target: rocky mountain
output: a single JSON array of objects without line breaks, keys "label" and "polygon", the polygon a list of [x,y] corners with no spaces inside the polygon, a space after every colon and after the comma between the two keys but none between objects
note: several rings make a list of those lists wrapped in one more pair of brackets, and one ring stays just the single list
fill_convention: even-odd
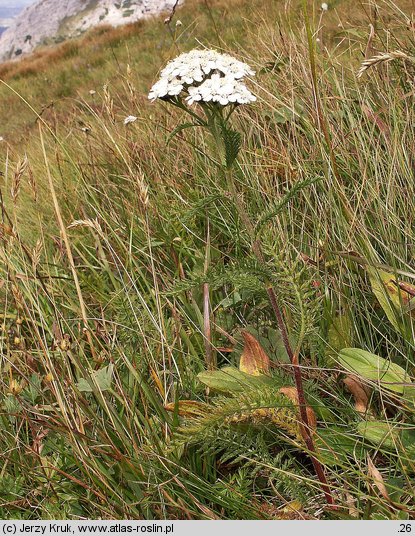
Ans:
[{"label": "rocky mountain", "polygon": [[137,21],[142,18],[171,9],[175,3],[175,0],[38,0],[26,8],[12,21],[10,25],[0,36],[0,61],[15,59],[34,50],[38,45],[58,43],[72,37],[80,35],[88,29],[94,26],[105,24],[116,26]]}]

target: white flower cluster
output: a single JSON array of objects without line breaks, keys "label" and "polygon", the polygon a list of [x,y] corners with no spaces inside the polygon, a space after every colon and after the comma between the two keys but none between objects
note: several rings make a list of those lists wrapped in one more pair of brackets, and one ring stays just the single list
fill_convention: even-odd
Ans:
[{"label": "white flower cluster", "polygon": [[249,75],[254,76],[254,72],[248,65],[227,54],[221,54],[214,50],[202,50],[196,49],[190,52],[182,54],[170,62],[161,72],[160,79],[150,90],[149,99],[166,98],[179,95],[183,92],[187,94],[186,99],[190,105],[197,101],[206,102],[216,102],[222,105],[226,105],[232,103],[245,104],[255,101],[256,97],[248,90],[243,81],[244,77]]}]

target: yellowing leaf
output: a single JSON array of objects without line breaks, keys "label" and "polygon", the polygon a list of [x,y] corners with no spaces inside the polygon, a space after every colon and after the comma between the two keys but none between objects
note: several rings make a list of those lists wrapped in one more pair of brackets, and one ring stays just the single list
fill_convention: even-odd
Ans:
[{"label": "yellowing leaf", "polygon": [[164,387],[160,379],[160,378],[154,369],[150,366],[150,373],[159,392],[162,397],[164,397],[165,396],[165,392]]},{"label": "yellowing leaf", "polygon": [[244,348],[240,359],[239,370],[247,374],[254,376],[259,376],[262,374],[269,374],[270,364],[269,358],[256,338],[247,331],[243,331],[242,334],[244,341]]},{"label": "yellowing leaf", "polygon": [[[283,387],[279,389],[280,393],[286,396],[298,407],[299,405],[299,399],[297,389],[294,387]],[[310,428],[315,429],[317,426],[317,422],[315,413],[313,409],[309,406],[307,406],[306,409],[308,421]]]},{"label": "yellowing leaf", "polygon": [[390,497],[383,477],[379,470],[378,470],[369,456],[368,457],[368,476],[373,479],[374,484],[384,499],[390,503],[391,505],[400,510],[406,511],[407,507],[403,505],[393,502]]},{"label": "yellowing leaf", "polygon": [[183,417],[198,417],[205,416],[209,411],[209,405],[202,402],[195,401],[189,400],[180,400],[177,404],[173,402],[166,405],[165,408],[168,411],[174,412],[177,406],[178,414]]},{"label": "yellowing leaf", "polygon": [[[297,408],[299,414],[299,399],[297,389],[294,387],[289,386],[287,387],[283,387],[279,389],[279,392],[289,398],[294,404]],[[316,416],[314,410],[310,406],[306,406],[306,410],[308,423],[310,431],[316,430],[317,426],[317,421]],[[299,426],[301,434],[305,441],[309,435],[307,431],[301,421],[300,414],[298,417],[299,422]]]},{"label": "yellowing leaf", "polygon": [[370,267],[366,268],[371,285],[372,290],[390,322],[399,331],[401,328],[398,315],[411,309],[413,296],[415,295],[415,286],[408,283],[399,282],[392,273]]}]

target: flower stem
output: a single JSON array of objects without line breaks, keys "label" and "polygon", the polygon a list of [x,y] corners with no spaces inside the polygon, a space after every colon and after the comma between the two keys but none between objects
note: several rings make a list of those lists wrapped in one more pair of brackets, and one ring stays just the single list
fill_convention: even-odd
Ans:
[{"label": "flower stem", "polygon": [[[276,295],[271,283],[267,281],[266,286],[267,294],[275,315],[284,346],[293,368],[294,379],[298,396],[298,402],[300,415],[300,419],[304,432],[303,437],[310,455],[317,476],[319,480],[327,502],[330,505],[334,505],[334,500],[324,472],[323,467],[317,457],[313,438],[307,415],[307,408],[303,384],[301,368],[299,363],[298,354],[293,352],[284,320]],[[239,215],[248,233],[251,240],[253,252],[260,263],[264,266],[265,260],[261,243],[255,236],[255,228],[239,197],[235,183],[233,178],[232,169],[227,169],[225,173],[228,186],[236,206]]]}]

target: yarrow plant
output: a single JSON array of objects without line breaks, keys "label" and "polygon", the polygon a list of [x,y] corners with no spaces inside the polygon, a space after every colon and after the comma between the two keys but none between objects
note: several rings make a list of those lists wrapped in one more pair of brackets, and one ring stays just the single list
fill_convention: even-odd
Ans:
[{"label": "yarrow plant", "polygon": [[[253,103],[257,99],[247,87],[244,80],[248,76],[254,76],[255,72],[246,64],[227,54],[223,54],[213,50],[195,50],[182,54],[172,61],[161,71],[160,78],[152,87],[148,96],[150,100],[161,99],[182,109],[192,117],[195,123],[178,125],[172,135],[191,127],[203,127],[208,129],[213,136],[219,158],[219,165],[241,219],[251,240],[252,250],[260,263],[265,263],[265,256],[254,226],[239,195],[233,175],[233,171],[241,146],[241,134],[232,129],[230,122],[231,114],[240,105]],[[307,414],[307,408],[302,380],[301,370],[298,360],[298,353],[293,351],[281,309],[270,281],[265,281],[266,291],[275,314],[283,342],[292,364],[298,397],[300,416],[305,435],[304,439],[311,457],[317,475],[329,505],[334,503],[322,466],[317,457],[313,436]],[[204,113],[204,118],[188,107],[197,103]]]}]

